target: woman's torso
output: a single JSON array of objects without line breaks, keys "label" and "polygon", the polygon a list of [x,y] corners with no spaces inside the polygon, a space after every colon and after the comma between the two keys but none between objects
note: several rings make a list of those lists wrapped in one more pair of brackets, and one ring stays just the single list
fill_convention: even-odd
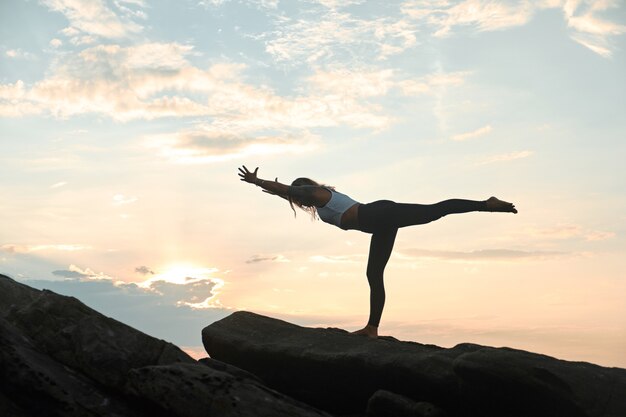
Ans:
[{"label": "woman's torso", "polygon": [[[323,190],[328,191],[320,201],[320,205],[317,206],[318,214],[322,220],[346,230],[358,228],[358,207],[361,203],[356,202],[346,195],[324,187]],[[327,218],[323,218],[323,209],[330,204],[332,199],[340,197],[347,200],[348,208],[342,213],[338,224],[330,223]],[[320,210],[322,210],[322,214],[320,214]]]}]

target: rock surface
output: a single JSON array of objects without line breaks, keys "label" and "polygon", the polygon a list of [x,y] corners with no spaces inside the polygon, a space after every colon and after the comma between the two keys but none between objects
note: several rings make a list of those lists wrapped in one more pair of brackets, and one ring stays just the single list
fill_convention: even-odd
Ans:
[{"label": "rock surface", "polygon": [[416,402],[407,397],[383,390],[378,390],[369,400],[367,406],[366,413],[368,417],[446,417],[445,412],[432,404],[425,402]]},{"label": "rock surface", "polygon": [[[152,337],[97,312],[74,298],[37,290],[0,275],[0,416],[21,417],[131,417],[166,416],[193,417],[266,416],[321,417],[329,415],[265,387],[256,376],[233,366],[211,359],[199,363],[172,344]],[[257,414],[258,409],[266,414]]]},{"label": "rock surface", "polygon": [[222,372],[200,364],[178,364],[145,367],[130,371],[128,383],[128,391],[140,397],[147,398],[165,410],[181,417],[191,417],[205,415],[220,417],[291,417],[295,416],[310,417],[330,417],[329,415],[299,402],[246,378],[236,377],[226,372]]},{"label": "rock surface", "polygon": [[329,412],[360,415],[364,413],[369,398],[378,390],[387,390],[419,402],[426,401],[440,408],[453,417],[488,416],[569,417],[626,417],[626,369],[606,368],[588,363],[563,361],[543,355],[507,348],[494,348],[470,344],[461,344],[449,349],[415,343],[381,339],[374,340],[361,337],[336,329],[307,328],[247,312],[237,312],[206,327],[202,333],[205,348],[212,358],[229,363],[261,377],[270,387]]}]

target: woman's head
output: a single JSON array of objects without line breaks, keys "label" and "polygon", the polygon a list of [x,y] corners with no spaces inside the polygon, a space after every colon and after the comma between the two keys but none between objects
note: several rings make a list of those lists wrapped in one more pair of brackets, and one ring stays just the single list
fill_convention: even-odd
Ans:
[{"label": "woman's head", "polygon": [[290,184],[293,186],[311,185],[314,186],[320,186],[320,184],[313,180],[309,178],[303,177],[301,177],[296,179]]},{"label": "woman's head", "polygon": [[[304,204],[300,201],[294,198],[290,197],[289,202],[291,207],[294,212],[294,216],[297,214],[292,204],[294,204],[304,211],[311,215],[313,221],[316,219],[316,210],[315,206],[309,206]],[[322,185],[309,178],[301,177],[294,180],[291,184],[291,186],[320,186]]]}]

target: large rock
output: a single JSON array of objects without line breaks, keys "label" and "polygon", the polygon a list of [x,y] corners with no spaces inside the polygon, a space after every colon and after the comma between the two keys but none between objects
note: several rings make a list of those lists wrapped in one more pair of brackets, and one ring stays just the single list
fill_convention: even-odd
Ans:
[{"label": "large rock", "polygon": [[443,409],[449,416],[608,417],[626,417],[626,369],[606,368],[587,363],[563,361],[546,356],[508,348],[493,348],[470,344],[462,344],[449,349],[415,343],[381,339],[372,340],[335,329],[307,328],[247,312],[238,312],[206,327],[202,333],[205,348],[212,358],[237,366],[258,375],[271,387],[320,408],[336,413],[363,413],[369,398],[380,389],[390,391],[418,402],[427,401]]},{"label": "large rock", "polygon": [[108,391],[80,373],[63,365],[37,350],[30,340],[22,335],[15,327],[0,317],[0,415],[13,417],[24,416],[61,416],[65,417],[92,416],[148,416],[133,407],[118,394]]},{"label": "large rock", "polygon": [[206,416],[227,417],[330,417],[329,415],[288,397],[248,378],[237,377],[201,364],[172,364],[174,365],[153,366],[132,370],[129,375],[128,391],[140,397],[149,399],[166,411],[182,417]]},{"label": "large rock", "polygon": [[127,325],[107,317],[88,307],[75,298],[63,296],[44,289],[30,303],[15,307],[6,315],[6,319],[20,329],[44,352],[59,362],[81,372],[104,385],[118,388],[124,385],[127,373],[131,369],[151,365],[159,365],[180,362],[193,363],[195,361],[175,345],[147,335]]},{"label": "large rock", "polygon": [[196,362],[174,345],[152,337],[103,315],[86,306],[75,298],[62,296],[49,291],[39,291],[18,283],[0,274],[0,416],[15,417],[166,417],[222,417],[269,416],[322,417],[327,415],[264,386],[256,376],[230,365],[211,359]]}]

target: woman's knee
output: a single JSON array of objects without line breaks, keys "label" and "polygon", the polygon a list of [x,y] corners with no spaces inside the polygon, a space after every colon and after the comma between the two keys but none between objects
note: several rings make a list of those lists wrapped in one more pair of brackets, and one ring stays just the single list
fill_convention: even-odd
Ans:
[{"label": "woman's knee", "polygon": [[383,272],[379,270],[372,270],[368,268],[366,274],[370,287],[379,287],[384,285],[383,282]]}]

